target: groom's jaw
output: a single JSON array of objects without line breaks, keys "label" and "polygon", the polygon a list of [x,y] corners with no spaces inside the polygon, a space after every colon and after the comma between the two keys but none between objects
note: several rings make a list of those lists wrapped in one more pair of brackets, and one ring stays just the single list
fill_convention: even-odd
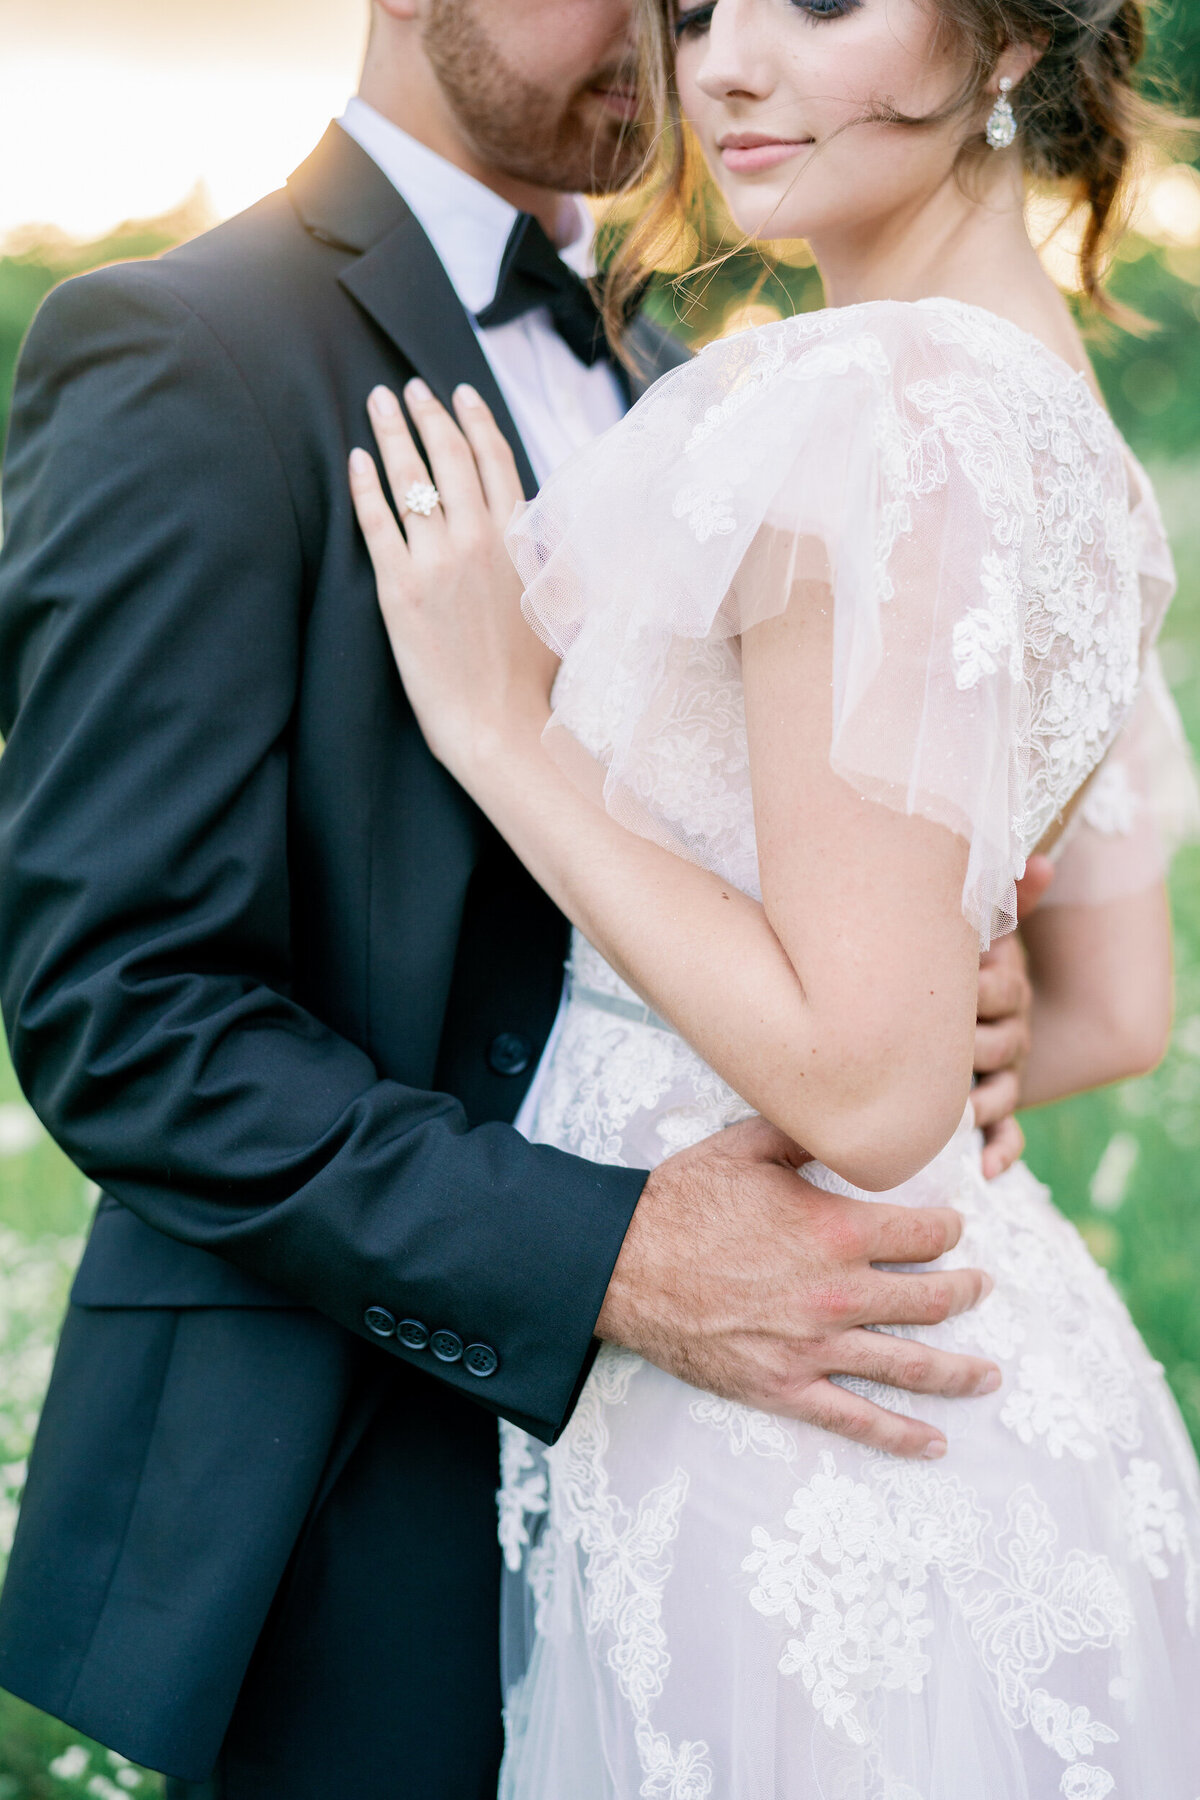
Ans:
[{"label": "groom's jaw", "polygon": [[524,210],[543,212],[536,196],[614,191],[636,173],[643,161],[630,0],[375,0],[375,20],[362,89],[363,97],[405,129],[485,181]]}]

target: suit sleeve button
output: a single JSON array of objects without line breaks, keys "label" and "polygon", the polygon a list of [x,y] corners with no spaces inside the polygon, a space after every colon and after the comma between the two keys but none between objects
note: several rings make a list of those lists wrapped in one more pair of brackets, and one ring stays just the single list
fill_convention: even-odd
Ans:
[{"label": "suit sleeve button", "polygon": [[389,1338],[396,1332],[396,1320],[394,1315],[384,1307],[373,1305],[368,1307],[364,1315],[364,1322],[373,1334],[381,1338]]},{"label": "suit sleeve button", "polygon": [[448,1364],[458,1362],[463,1356],[463,1344],[461,1338],[453,1331],[442,1329],[434,1332],[429,1340],[432,1353],[438,1360]]},{"label": "suit sleeve button", "polygon": [[405,1319],[400,1322],[396,1329],[397,1339],[404,1347],[415,1352],[423,1351],[429,1346],[430,1336],[429,1330],[422,1322],[412,1319]]},{"label": "suit sleeve button", "polygon": [[487,1060],[493,1072],[502,1076],[516,1077],[528,1070],[533,1059],[533,1047],[529,1041],[517,1033],[503,1032],[493,1039],[488,1048]]},{"label": "suit sleeve button", "polygon": [[469,1374],[480,1379],[484,1379],[494,1374],[498,1368],[499,1360],[496,1352],[488,1345],[478,1343],[468,1346],[464,1353],[464,1366]]}]

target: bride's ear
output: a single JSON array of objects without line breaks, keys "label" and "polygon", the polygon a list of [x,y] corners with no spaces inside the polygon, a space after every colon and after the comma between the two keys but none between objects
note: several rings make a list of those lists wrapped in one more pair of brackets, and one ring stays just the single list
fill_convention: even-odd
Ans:
[{"label": "bride's ear", "polygon": [[1040,60],[1048,45],[1048,40],[1040,43],[1010,43],[1003,50],[997,60],[987,85],[987,96],[993,100],[1000,94],[1000,81],[1008,79],[1014,96],[1020,84]]}]

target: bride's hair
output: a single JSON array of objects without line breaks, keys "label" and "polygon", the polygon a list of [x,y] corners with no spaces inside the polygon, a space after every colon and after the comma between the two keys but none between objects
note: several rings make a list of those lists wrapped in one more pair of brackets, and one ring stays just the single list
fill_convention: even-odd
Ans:
[{"label": "bride's hair", "polygon": [[[1181,124],[1137,91],[1133,76],[1146,42],[1144,0],[937,0],[942,26],[963,49],[968,71],[959,89],[937,113],[916,119],[884,106],[872,118],[914,128],[941,123],[958,114],[982,114],[989,79],[1005,46],[1016,43],[1040,47],[1039,59],[1013,92],[1023,164],[1031,177],[1054,182],[1086,210],[1079,252],[1079,286],[1099,311],[1124,317],[1105,295],[1103,281],[1109,253],[1124,226],[1123,201],[1132,153],[1140,141]],[[634,0],[644,109],[651,145],[644,167],[629,189],[639,189],[639,209],[613,260],[605,290],[605,320],[614,342],[619,342],[630,307],[682,221],[692,213],[708,177],[702,155],[682,118],[674,79],[673,0]],[[960,157],[965,163],[988,154],[982,125],[963,144]]]}]

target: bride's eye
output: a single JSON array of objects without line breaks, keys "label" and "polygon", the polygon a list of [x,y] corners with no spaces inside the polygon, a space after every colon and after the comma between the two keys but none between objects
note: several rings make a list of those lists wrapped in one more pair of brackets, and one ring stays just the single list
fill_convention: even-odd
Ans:
[{"label": "bride's eye", "polygon": [[844,16],[855,10],[862,4],[862,0],[789,0],[794,9],[804,13],[814,20],[832,19]]},{"label": "bride's eye", "polygon": [[676,42],[681,43],[690,38],[699,36],[707,31],[718,0],[709,0],[706,4],[687,10],[677,10],[673,29]]}]

